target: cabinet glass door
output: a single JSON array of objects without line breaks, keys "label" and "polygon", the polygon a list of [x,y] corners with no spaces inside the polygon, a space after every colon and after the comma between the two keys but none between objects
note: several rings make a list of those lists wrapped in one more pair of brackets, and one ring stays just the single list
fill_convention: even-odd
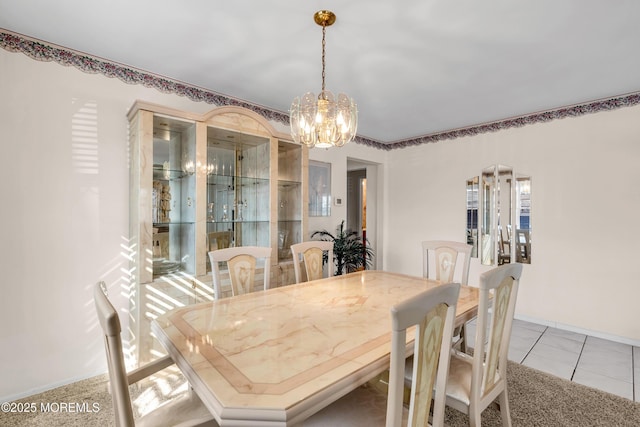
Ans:
[{"label": "cabinet glass door", "polygon": [[195,123],[154,115],[153,136],[152,222],[152,262],[153,276],[157,277],[178,271],[195,274],[195,235],[194,231],[195,223]]},{"label": "cabinet glass door", "polygon": [[[270,218],[270,191],[269,139],[212,127],[207,129],[207,215],[207,251],[236,246],[270,246],[269,222]],[[209,265],[206,271],[211,271]]]},{"label": "cabinet glass door", "polygon": [[301,165],[302,153],[301,146],[281,141],[278,145],[278,184],[277,199],[278,233],[277,245],[279,261],[292,259],[291,245],[302,241],[302,169]]}]

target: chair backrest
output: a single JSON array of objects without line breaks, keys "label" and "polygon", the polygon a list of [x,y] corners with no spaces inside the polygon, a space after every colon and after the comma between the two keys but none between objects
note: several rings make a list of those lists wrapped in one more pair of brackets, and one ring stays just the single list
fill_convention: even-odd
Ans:
[{"label": "chair backrest", "polygon": [[134,426],[134,421],[133,410],[131,404],[125,363],[122,348],[120,321],[116,311],[106,296],[106,286],[104,282],[98,282],[94,289],[94,300],[98,319],[105,336],[105,345],[111,391],[115,417],[116,422],[116,426]]},{"label": "chair backrest", "polygon": [[221,249],[208,252],[210,260],[215,295],[215,299],[220,299],[222,296],[222,288],[219,262],[226,262],[227,264],[232,292],[232,295],[239,295],[253,291],[257,259],[264,259],[264,281],[263,290],[269,289],[270,277],[271,251],[271,247],[246,246]]},{"label": "chair backrest", "polygon": [[[423,259],[423,277],[428,278],[433,278],[444,283],[449,283],[454,281],[454,274],[456,270],[456,265],[460,254],[464,255],[464,260],[462,260],[462,275],[459,281],[462,285],[468,285],[468,280],[472,245],[466,243],[451,241],[436,240],[432,241],[422,241]],[[430,277],[430,272],[432,275],[435,271],[435,277]]]},{"label": "chair backrest", "polygon": [[386,427],[400,427],[402,420],[406,347],[406,329],[416,324],[413,361],[413,374],[409,410],[409,426],[427,426],[433,397],[433,426],[443,426],[446,397],[446,383],[448,374],[450,355],[456,308],[460,287],[458,283],[450,283],[430,289],[396,305],[391,309],[392,325],[392,339],[389,390],[388,391]]},{"label": "chair backrest", "polygon": [[294,270],[296,283],[300,283],[303,281],[300,263],[304,261],[305,270],[308,281],[320,279],[323,277],[323,254],[326,250],[328,254],[328,277],[333,276],[334,265],[333,252],[333,242],[329,241],[309,241],[291,245],[291,249],[293,257]]},{"label": "chair backrest", "polygon": [[[471,401],[477,401],[490,391],[500,382],[506,381],[506,371],[508,350],[519,284],[523,266],[517,262],[496,267],[480,275],[478,316],[476,331],[476,346],[474,350],[472,379],[471,384]],[[489,321],[488,340],[484,340]],[[486,348],[482,343],[487,342]]]},{"label": "chair backrest", "polygon": [[233,238],[233,232],[228,230],[229,231],[220,231],[207,233],[207,243],[208,251],[211,251],[230,247],[231,242]]},{"label": "chair backrest", "polygon": [[529,230],[521,229],[516,229],[516,258],[517,262],[530,263],[531,259],[531,253],[530,237]]}]

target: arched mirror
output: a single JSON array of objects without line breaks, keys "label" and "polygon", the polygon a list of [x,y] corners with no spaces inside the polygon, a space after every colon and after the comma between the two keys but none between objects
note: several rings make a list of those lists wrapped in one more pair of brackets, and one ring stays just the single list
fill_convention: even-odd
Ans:
[{"label": "arched mirror", "polygon": [[472,256],[480,258],[482,265],[499,265],[512,262],[531,263],[531,177],[522,175],[516,175],[511,167],[503,165],[493,165],[483,169],[481,175],[466,180],[466,207],[467,213],[466,230],[467,242],[473,246]]}]

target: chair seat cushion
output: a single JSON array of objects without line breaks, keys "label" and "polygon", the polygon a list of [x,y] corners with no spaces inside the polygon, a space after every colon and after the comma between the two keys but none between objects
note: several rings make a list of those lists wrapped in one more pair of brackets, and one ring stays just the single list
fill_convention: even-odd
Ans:
[{"label": "chair seat cushion", "polygon": [[462,357],[452,354],[449,369],[449,374],[447,384],[446,393],[448,399],[452,398],[469,406],[470,400],[470,393],[472,373],[472,359],[467,357]]},{"label": "chair seat cushion", "polygon": [[218,427],[218,423],[214,419],[212,414],[208,411],[196,394],[192,391],[188,391],[183,395],[167,402],[140,418],[135,420],[136,427],[157,426],[163,425],[184,427],[199,426],[205,426]]},{"label": "chair seat cushion", "polygon": [[[470,405],[470,396],[472,372],[472,357],[465,354],[456,353],[452,354],[449,369],[449,374],[447,384],[447,399],[453,399],[465,404],[466,405]],[[496,372],[497,379],[499,380],[499,373]]]},{"label": "chair seat cushion", "polygon": [[[449,369],[449,374],[447,384],[446,393],[448,399],[454,399],[468,405],[470,401],[470,389],[472,369],[472,359],[468,357],[458,356],[452,353]],[[413,356],[407,358],[405,365],[405,386],[411,387],[413,368]]]}]

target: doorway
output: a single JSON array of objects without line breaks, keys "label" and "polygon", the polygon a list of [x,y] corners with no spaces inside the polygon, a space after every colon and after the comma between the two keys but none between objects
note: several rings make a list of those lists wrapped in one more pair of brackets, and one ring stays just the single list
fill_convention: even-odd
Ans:
[{"label": "doorway", "polygon": [[352,170],[347,172],[347,228],[358,231],[359,236],[366,239],[366,184],[367,180],[366,173],[366,169],[360,169],[358,170]]},{"label": "doorway", "polygon": [[378,183],[382,181],[379,177],[379,165],[375,163],[348,158],[347,163],[346,214],[346,228],[357,231],[360,236],[367,240],[374,254],[371,269],[379,269],[382,265],[382,233],[378,230],[381,202],[379,198]]}]

